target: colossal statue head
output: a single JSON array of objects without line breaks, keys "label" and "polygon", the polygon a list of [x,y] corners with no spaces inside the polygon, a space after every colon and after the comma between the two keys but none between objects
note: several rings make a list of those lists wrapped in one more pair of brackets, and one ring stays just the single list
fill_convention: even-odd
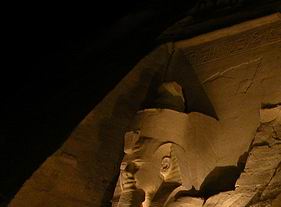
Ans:
[{"label": "colossal statue head", "polygon": [[[137,112],[136,117],[132,121],[128,131],[125,135],[125,144],[124,149],[125,155],[120,167],[120,183],[122,191],[121,197],[119,201],[119,206],[140,206],[141,201],[144,207],[149,207],[153,201],[161,186],[168,183],[176,187],[180,186],[186,190],[199,189],[205,177],[213,168],[215,164],[215,159],[214,152],[210,143],[207,139],[213,139],[217,132],[218,126],[216,120],[200,113],[194,112],[188,114],[184,113],[184,100],[181,87],[175,82],[163,83],[159,88],[159,95],[155,101],[157,108],[145,109]],[[138,200],[139,203],[132,205],[125,205],[123,201]],[[181,109],[177,112],[175,109]],[[130,199],[127,198],[130,194]]]},{"label": "colossal statue head", "polygon": [[121,171],[120,180],[122,192],[134,191],[140,189],[144,191],[145,195],[145,200],[143,206],[149,206],[152,201],[154,196],[157,192],[163,183],[171,183],[180,185],[182,182],[180,174],[178,167],[178,163],[174,151],[176,149],[181,147],[176,144],[168,141],[166,142],[150,137],[140,136],[140,131],[132,131],[125,134],[125,155],[120,167]]}]

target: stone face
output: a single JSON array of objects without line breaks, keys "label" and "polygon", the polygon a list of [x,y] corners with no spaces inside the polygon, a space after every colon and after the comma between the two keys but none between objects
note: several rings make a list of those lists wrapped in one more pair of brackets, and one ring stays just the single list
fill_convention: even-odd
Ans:
[{"label": "stone face", "polygon": [[120,179],[122,188],[124,192],[131,191],[135,189],[141,189],[145,191],[146,201],[143,206],[151,206],[154,201],[155,194],[159,191],[161,184],[166,183],[177,183],[185,188],[187,192],[193,188],[199,190],[200,186],[205,178],[216,165],[216,155],[213,150],[212,139],[215,139],[219,131],[218,121],[213,118],[207,116],[199,113],[193,113],[187,114],[167,109],[147,109],[139,112],[135,121],[133,122],[131,130],[125,137],[125,155],[121,167]]},{"label": "stone face", "polygon": [[180,146],[185,150],[186,154],[184,154],[180,151],[175,151],[175,154],[180,157],[179,162],[182,162],[181,165],[182,170],[186,171],[185,166],[190,169],[185,172],[192,177],[192,184],[197,190],[204,179],[204,178],[216,165],[216,155],[213,150],[212,139],[215,139],[219,132],[220,128],[218,123],[214,118],[195,112],[187,114],[171,111],[173,110],[167,110],[147,109],[138,113],[135,122],[133,122],[132,129],[141,129],[141,136],[150,137],[158,140],[164,143],[171,142]]},{"label": "stone face", "polygon": [[[274,198],[279,192],[279,181],[280,171],[278,167],[278,161],[280,157],[280,125],[275,123],[281,118],[273,110],[277,107],[269,107],[281,102],[281,37],[280,33],[281,25],[280,14],[270,16],[247,22],[187,40],[166,44],[157,49],[142,60],[103,100],[77,127],[69,138],[57,152],[48,158],[23,186],[12,201],[9,206],[13,207],[58,206],[62,207],[77,206],[108,206],[118,175],[120,163],[123,155],[123,137],[135,114],[139,108],[145,108],[142,103],[154,96],[153,90],[160,81],[172,81],[176,78],[180,80],[179,84],[185,89],[183,92],[188,104],[188,110],[194,114],[201,113],[218,120],[221,130],[218,137],[212,140],[212,154],[215,153],[215,162],[217,166],[232,166],[236,164],[240,155],[249,150],[249,146],[253,143],[244,173],[239,178],[235,191],[222,192],[209,198],[204,206],[232,207],[249,205],[256,206],[278,205],[281,197]],[[189,201],[195,205],[201,205],[201,199],[181,197],[176,202],[185,201],[187,207]],[[194,149],[205,144],[198,140]],[[120,193],[119,184],[115,190]],[[261,106],[266,106],[264,110],[260,111]],[[163,80],[164,74],[167,74],[167,79]],[[114,206],[118,199],[114,197]]]}]

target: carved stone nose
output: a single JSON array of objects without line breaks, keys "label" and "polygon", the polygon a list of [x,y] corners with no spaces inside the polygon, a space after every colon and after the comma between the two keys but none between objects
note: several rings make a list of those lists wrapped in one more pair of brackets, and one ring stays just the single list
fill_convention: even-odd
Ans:
[{"label": "carved stone nose", "polygon": [[130,162],[129,163],[125,162],[122,162],[121,165],[120,170],[121,168],[121,187],[123,191],[129,190],[136,189],[136,181],[134,177],[134,175],[136,171],[134,165],[134,163]]}]

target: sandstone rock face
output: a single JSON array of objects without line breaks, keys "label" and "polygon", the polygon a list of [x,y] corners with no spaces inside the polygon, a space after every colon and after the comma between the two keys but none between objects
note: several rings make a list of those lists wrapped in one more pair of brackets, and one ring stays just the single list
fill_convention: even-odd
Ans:
[{"label": "sandstone rock face", "polygon": [[[122,188],[124,192],[128,191],[134,191],[136,188],[144,190],[146,199],[150,203],[157,202],[154,198],[156,193],[162,194],[160,188],[163,183],[175,183],[174,187],[183,186],[187,191],[194,188],[198,191],[205,178],[216,166],[216,155],[213,149],[212,142],[216,137],[220,131],[218,121],[208,116],[195,112],[187,114],[168,109],[147,109],[138,112],[136,120],[131,126],[130,131],[125,136],[125,155],[121,167],[120,179]],[[144,207],[148,207],[152,204],[143,204]]]},{"label": "sandstone rock face", "polygon": [[248,149],[259,123],[259,110],[262,104],[275,104],[281,102],[281,86],[280,63],[281,45],[280,41],[281,35],[281,27],[280,14],[260,20],[252,21],[216,32],[212,32],[207,36],[203,35],[187,40],[180,41],[175,43],[175,48],[182,51],[184,55],[190,62],[197,76],[212,104],[215,109],[216,114],[222,126],[222,130],[221,137],[217,139],[217,146],[222,146],[217,150],[219,158],[219,165],[226,165],[235,164],[239,156]]},{"label": "sandstone rock face", "polygon": [[48,158],[36,172],[25,183],[21,189],[9,205],[12,207],[29,207],[58,206],[62,207],[107,206],[113,194],[108,189],[114,189],[116,180],[118,179],[119,167],[123,154],[123,138],[127,127],[145,99],[149,90],[153,78],[160,76],[159,73],[166,67],[170,54],[170,45],[163,45],[151,53],[136,66],[95,108],[77,127],[69,138],[57,152]]},{"label": "sandstone rock face", "polygon": [[[221,127],[219,136],[210,139],[211,147],[216,154],[211,156],[216,159],[216,166],[232,166],[236,165],[239,156],[248,151],[250,145],[250,153],[244,173],[242,173],[236,184],[236,190],[212,196],[208,199],[204,205],[209,206],[248,206],[253,204],[260,205],[271,203],[273,198],[279,193],[278,184],[273,184],[274,188],[270,190],[271,199],[266,200],[265,197],[259,197],[259,194],[271,180],[274,176],[280,162],[280,150],[279,143],[271,137],[278,136],[280,124],[278,120],[280,109],[279,107],[259,109],[264,105],[275,103],[280,103],[281,97],[281,84],[267,85],[261,84],[270,76],[273,82],[281,82],[279,66],[271,69],[270,65],[278,63],[278,59],[274,62],[262,60],[269,58],[264,50],[260,51],[256,50],[253,59],[252,51],[258,45],[251,45],[251,41],[257,41],[256,38],[259,38],[260,47],[264,47],[266,44],[273,45],[273,50],[277,58],[281,52],[280,47],[280,19],[277,15],[272,28],[265,26],[263,21],[257,31],[254,29],[234,35],[230,38],[223,38],[217,39],[219,35],[215,33],[211,34],[212,41],[200,37],[175,43],[174,53],[170,65],[170,70],[166,71],[170,80],[179,78],[174,75],[174,69],[180,73],[179,68],[184,68],[186,62],[182,60],[184,55],[189,60],[196,73],[200,83],[204,88],[212,104],[215,108],[216,115],[219,121]],[[191,205],[191,203],[185,202],[183,197],[170,205]],[[182,79],[181,84],[186,91],[192,90],[191,86]],[[162,137],[172,137],[179,132],[174,132],[172,135],[167,132],[159,136]],[[266,28],[273,31],[269,34],[257,35]],[[163,122],[154,120],[157,125],[155,129],[150,131],[157,133],[158,123],[161,128]],[[165,122],[179,126],[173,119],[167,118]],[[141,126],[149,129],[149,121],[145,121]],[[195,160],[190,156],[185,156],[189,158],[189,167]],[[194,148],[202,151],[203,143]],[[250,27],[255,26],[257,22],[247,23]],[[242,58],[251,59],[241,64]],[[203,111],[208,114],[210,111],[204,111],[204,107],[196,110]],[[230,29],[234,34],[238,31],[234,28]],[[236,64],[239,58],[240,64],[232,66],[228,64]],[[163,206],[164,203],[151,205],[154,206]],[[238,41],[242,37],[247,43]],[[194,98],[186,93],[187,99]],[[269,41],[271,36],[275,37],[271,43]],[[200,165],[201,161],[197,159],[196,165]],[[193,43],[200,40],[200,47],[199,45]],[[192,154],[200,154],[200,152],[196,153],[189,149]],[[240,26],[240,33],[245,25]],[[198,126],[205,125],[199,121]],[[183,132],[182,136],[188,137]],[[168,129],[168,125],[162,128]],[[270,56],[272,51],[268,51]],[[188,146],[193,146],[190,142]],[[272,76],[268,74],[277,74]],[[274,48],[277,43],[278,47]]]},{"label": "sandstone rock face", "polygon": [[[207,199],[203,206],[233,207],[244,206],[280,206],[280,170],[280,119],[276,112],[281,110],[276,108],[281,101],[281,23],[280,13],[266,17],[247,22],[187,40],[166,44],[161,46],[146,57],[138,64],[130,72],[77,127],[69,138],[58,151],[48,158],[23,186],[12,201],[9,206],[16,207],[58,206],[63,207],[110,206],[110,199],[118,177],[119,169],[123,154],[123,137],[134,115],[142,106],[143,102],[153,96],[152,90],[159,81],[170,81],[179,80],[179,84],[185,88],[184,95],[187,101],[189,112],[199,112],[217,119],[222,129],[220,135],[213,142],[216,155],[216,166],[231,166],[236,165],[239,158],[245,151],[250,153],[244,170],[237,182],[235,191],[222,192]],[[182,197],[175,201],[189,207],[188,200],[196,206],[202,206],[202,199]],[[113,196],[113,206],[118,200],[118,196]],[[120,186],[116,187],[117,194]]]},{"label": "sandstone rock face", "polygon": [[266,116],[271,113],[275,114],[275,118],[271,120],[266,120],[269,122],[263,122],[265,117],[261,117],[261,122],[258,128],[254,139],[250,147],[249,154],[244,171],[240,176],[236,183],[236,190],[218,194],[209,198],[204,205],[208,207],[217,207],[221,206],[226,207],[231,207],[250,206],[254,207],[271,206],[280,206],[280,203],[274,204],[280,195],[281,191],[281,141],[280,137],[281,115],[281,106],[271,109],[265,109],[261,111],[261,116]]}]

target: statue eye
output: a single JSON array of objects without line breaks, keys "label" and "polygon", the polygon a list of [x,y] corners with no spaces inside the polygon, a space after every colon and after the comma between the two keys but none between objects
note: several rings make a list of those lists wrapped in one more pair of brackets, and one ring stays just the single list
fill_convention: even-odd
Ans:
[{"label": "statue eye", "polygon": [[144,161],[140,159],[137,159],[132,162],[134,163],[136,167],[139,167],[144,164]]},{"label": "statue eye", "polygon": [[143,160],[138,159],[136,160],[135,160],[127,162],[122,162],[120,166],[120,170],[123,171],[134,173],[141,167],[144,162]]}]

